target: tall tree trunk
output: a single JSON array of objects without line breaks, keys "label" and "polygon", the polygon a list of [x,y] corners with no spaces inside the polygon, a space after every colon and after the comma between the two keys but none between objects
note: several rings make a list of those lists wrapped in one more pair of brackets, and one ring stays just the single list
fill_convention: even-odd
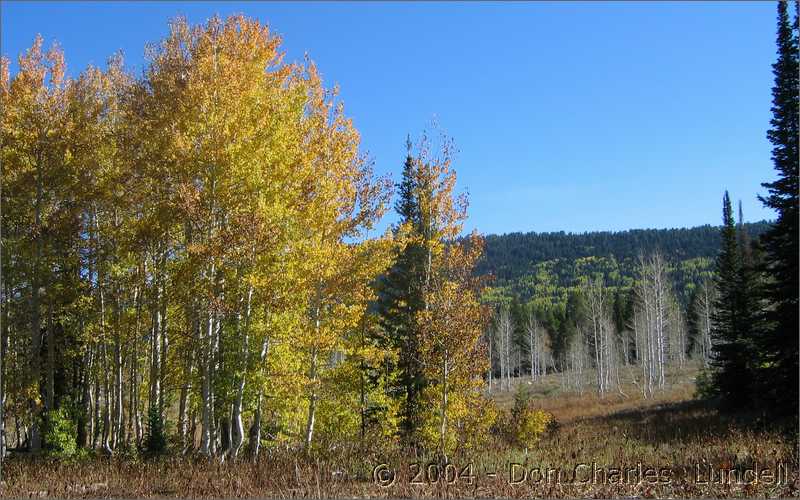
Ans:
[{"label": "tall tree trunk", "polygon": [[315,423],[317,401],[318,397],[315,385],[317,381],[317,371],[318,355],[316,347],[312,348],[309,375],[310,387],[309,391],[307,419],[304,442],[306,451],[310,451],[311,447]]},{"label": "tall tree trunk", "polygon": [[45,411],[49,412],[55,409],[55,332],[53,318],[53,309],[52,298],[48,302],[47,337],[47,358],[46,375],[47,385],[46,390]]},{"label": "tall tree trunk", "polygon": [[42,161],[41,155],[38,155],[37,163],[35,213],[34,228],[34,254],[33,271],[30,278],[31,288],[30,306],[31,320],[29,366],[29,380],[34,389],[34,394],[28,401],[29,409],[31,416],[31,423],[29,449],[34,452],[40,451],[42,445],[39,425],[40,407],[38,400],[40,384],[40,363],[41,333],[40,306],[39,301],[41,264],[44,243],[42,233],[41,213],[42,209],[41,205],[43,196]]},{"label": "tall tree trunk", "polygon": [[103,364],[104,380],[103,387],[104,401],[103,416],[102,447],[104,452],[110,455],[112,454],[112,448],[110,442],[112,430],[111,414],[112,412],[112,396],[111,380],[108,363],[108,348],[104,343],[103,348]]},{"label": "tall tree trunk", "polygon": [[[6,349],[6,341],[9,329],[8,324],[8,309],[6,301],[9,293],[9,287],[6,279],[2,283],[3,289],[3,298],[2,309],[0,312],[0,338],[0,481],[2,481],[3,475],[3,464],[5,456],[6,446],[5,415],[4,411],[5,407],[5,393],[4,380],[5,382],[4,372]],[[2,251],[0,248],[0,266],[2,266]],[[2,229],[0,229],[0,240],[2,240]],[[0,267],[0,275],[2,275],[2,270]]]},{"label": "tall tree trunk", "polygon": [[[188,448],[188,440],[187,442],[188,432],[187,405],[189,393],[192,389],[191,381],[193,373],[193,363],[194,351],[190,350],[186,355],[186,361],[184,369],[185,379],[180,391],[179,402],[179,407],[178,422],[182,453],[186,452]],[[196,318],[193,321],[193,332],[196,332],[199,327],[199,324]]]},{"label": "tall tree trunk", "polygon": [[[249,434],[249,446],[251,455],[253,459],[257,459],[259,453],[262,424],[262,401],[263,395],[262,391],[259,391],[257,399],[257,404],[253,422]],[[264,339],[260,354],[260,360],[259,365],[263,373],[265,361],[269,351],[269,336],[267,335]]]},{"label": "tall tree trunk", "polygon": [[448,372],[449,368],[448,363],[448,352],[446,347],[443,354],[442,378],[441,382],[442,390],[441,394],[440,425],[440,450],[442,461],[443,463],[447,463],[447,457],[446,440],[448,421],[447,417],[448,403]]},{"label": "tall tree trunk", "polygon": [[[160,295],[161,291],[160,284],[160,278],[155,283],[151,307],[151,312],[152,320],[150,342],[150,369],[149,408],[155,408],[160,411],[159,403],[161,390],[160,385],[161,377],[160,366],[160,356],[161,342],[160,338],[161,330],[161,318]],[[158,274],[159,270],[153,270]]]},{"label": "tall tree trunk", "polygon": [[115,340],[114,351],[115,381],[114,379],[114,403],[113,407],[114,411],[113,428],[113,446],[115,449],[124,438],[123,433],[123,365],[121,341],[118,334]]},{"label": "tall tree trunk", "polygon": [[[161,271],[161,286],[159,295],[160,311],[160,352],[158,369],[159,387],[157,398],[159,416],[162,420],[166,417],[163,414],[165,406],[165,394],[167,370],[167,366],[169,354],[168,315],[166,290],[165,288],[163,271]],[[161,263],[161,269],[163,270],[165,264],[165,260],[162,254]]]},{"label": "tall tree trunk", "polygon": [[257,459],[260,451],[260,443],[262,424],[262,402],[263,394],[259,392],[256,402],[256,408],[254,414],[253,421],[249,433],[249,445],[248,445],[252,459]]},{"label": "tall tree trunk", "polygon": [[[91,426],[92,438],[92,447],[94,450],[97,446],[97,441],[100,429],[99,427],[100,417],[100,392],[101,386],[98,372],[101,370],[94,370],[93,376],[94,382],[94,393],[92,399],[92,422]],[[98,348],[97,358],[100,357]]]},{"label": "tall tree trunk", "polygon": [[223,414],[219,421],[220,439],[220,445],[219,452],[220,458],[224,461],[231,449],[232,439],[232,435],[230,415],[230,411],[232,411],[232,404]]},{"label": "tall tree trunk", "polygon": [[244,317],[242,351],[243,365],[240,378],[238,384],[237,391],[232,410],[231,418],[232,432],[231,455],[234,459],[238,454],[239,450],[243,443],[244,439],[244,429],[242,419],[242,409],[244,392],[246,381],[246,375],[249,362],[249,333],[253,287],[251,284],[248,289]]},{"label": "tall tree trunk", "polygon": [[92,355],[93,347],[88,345],[82,359],[81,376],[82,398],[81,396],[82,409],[78,423],[77,445],[82,448],[89,446],[90,440],[92,433],[92,408],[91,371]]},{"label": "tall tree trunk", "polygon": [[[309,400],[305,436],[305,448],[307,452],[310,451],[312,442],[316,416],[316,411],[318,396],[316,385],[317,381],[318,359],[318,348],[313,346],[311,352],[309,375],[309,382],[310,384],[308,402]],[[314,304],[312,310],[312,316],[315,334],[319,332],[321,325],[321,291],[318,286]]]},{"label": "tall tree trunk", "polygon": [[206,335],[201,340],[202,352],[201,367],[202,389],[202,415],[201,438],[201,447],[200,452],[207,456],[213,454],[213,434],[212,427],[213,423],[211,393],[211,347],[215,328],[214,321],[214,313],[209,310],[208,314]]},{"label": "tall tree trunk", "polygon": [[492,391],[492,377],[493,379],[492,352],[493,344],[492,339],[492,335],[490,332],[488,335],[488,362],[489,360],[488,366],[489,366],[487,375],[488,391],[490,394]]}]

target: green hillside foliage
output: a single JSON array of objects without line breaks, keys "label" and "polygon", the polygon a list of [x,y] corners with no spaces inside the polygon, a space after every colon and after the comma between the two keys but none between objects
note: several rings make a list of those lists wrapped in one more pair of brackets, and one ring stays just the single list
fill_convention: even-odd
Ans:
[{"label": "green hillside foliage", "polygon": [[[539,233],[514,233],[487,236],[484,256],[477,268],[477,273],[494,275],[493,287],[483,296],[487,302],[505,302],[516,296],[543,309],[565,307],[570,292],[577,290],[588,277],[605,276],[606,285],[616,291],[627,291],[634,282],[638,257],[659,250],[667,260],[677,296],[683,305],[687,304],[697,283],[713,274],[714,260],[720,248],[720,227],[705,225],[692,228],[670,229],[641,229],[616,232],[593,232],[577,234],[561,232]],[[770,226],[767,221],[744,224],[749,236],[754,240]]]}]

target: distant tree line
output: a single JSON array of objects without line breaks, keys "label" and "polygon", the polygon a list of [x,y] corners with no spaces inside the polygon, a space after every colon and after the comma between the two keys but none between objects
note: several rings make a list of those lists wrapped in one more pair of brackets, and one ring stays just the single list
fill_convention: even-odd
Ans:
[{"label": "distant tree line", "polygon": [[[714,272],[714,260],[719,250],[721,241],[721,227],[706,225],[687,229],[650,229],[615,232],[593,232],[578,234],[560,232],[550,233],[513,233],[501,235],[486,235],[485,254],[477,266],[477,272],[492,275],[495,279],[492,283],[497,293],[521,296],[522,300],[548,298],[551,302],[565,304],[570,289],[578,286],[581,275],[605,274],[608,286],[629,288],[633,284],[640,254],[648,254],[658,251],[670,267],[679,299],[684,306],[688,304],[694,288]],[[746,223],[742,226],[749,238],[755,240],[771,226],[767,221]]]}]

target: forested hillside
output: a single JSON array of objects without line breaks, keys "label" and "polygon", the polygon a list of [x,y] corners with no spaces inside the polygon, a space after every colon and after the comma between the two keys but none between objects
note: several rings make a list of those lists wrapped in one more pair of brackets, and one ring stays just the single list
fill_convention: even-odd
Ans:
[{"label": "forested hillside", "polygon": [[[569,289],[579,285],[581,278],[603,273],[610,287],[629,287],[635,278],[638,256],[658,250],[666,259],[680,300],[685,304],[688,300],[695,283],[712,272],[713,262],[720,248],[720,230],[718,226],[705,225],[692,228],[666,229],[639,229],[616,232],[603,231],[577,234],[561,232],[535,233],[514,233],[486,236],[484,256],[477,268],[478,273],[494,275],[492,295],[503,297],[517,295],[526,300],[534,299],[538,302],[566,303]],[[754,242],[769,226],[766,221],[744,224],[744,228]]]}]

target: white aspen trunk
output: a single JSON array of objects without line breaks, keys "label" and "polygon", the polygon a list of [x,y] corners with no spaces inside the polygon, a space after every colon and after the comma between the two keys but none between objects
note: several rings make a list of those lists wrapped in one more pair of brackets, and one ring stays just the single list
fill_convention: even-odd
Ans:
[{"label": "white aspen trunk", "polygon": [[504,352],[506,368],[506,389],[510,391],[511,385],[511,359],[510,355],[511,349],[511,334],[513,327],[510,316],[506,324],[505,333]]},{"label": "white aspen trunk", "polygon": [[[161,309],[159,304],[160,300],[160,286],[158,282],[155,285],[154,295],[151,305],[151,314],[152,320],[150,342],[150,368],[149,381],[150,385],[149,392],[149,408],[155,408],[159,410],[160,391],[160,353],[161,343],[160,339],[161,327]],[[160,272],[156,268],[155,272]]]},{"label": "white aspen trunk", "polygon": [[[41,205],[43,196],[42,163],[41,154],[36,163],[36,192],[34,226],[36,228],[34,245],[35,247],[34,268],[31,279],[31,296],[30,300],[31,318],[29,364],[29,376],[38,392],[39,382],[39,377],[41,337],[41,332],[39,304],[40,284],[39,277],[44,245],[41,228]],[[39,426],[39,420],[40,408],[37,399],[38,394],[28,399],[28,405],[32,420],[30,432],[29,449],[34,452],[41,450],[41,436]]]},{"label": "white aspen trunk", "polygon": [[537,350],[535,335],[535,328],[534,324],[529,323],[528,333],[529,335],[530,366],[530,373],[531,381],[535,381],[537,373],[536,360],[535,361]]},{"label": "white aspen trunk", "polygon": [[316,416],[317,394],[313,384],[315,384],[317,379],[317,358],[318,354],[316,348],[312,348],[309,376],[311,387],[309,391],[308,403],[307,420],[304,441],[305,450],[310,451],[312,442]]},{"label": "white aspen trunk", "polygon": [[111,383],[111,379],[108,367],[108,348],[104,343],[102,348],[103,352],[103,366],[104,370],[103,391],[103,398],[104,402],[103,409],[102,450],[109,455],[113,454],[110,441],[112,430],[111,414],[112,410],[111,406],[112,402]]},{"label": "white aspen trunk", "polygon": [[83,430],[78,444],[83,447],[91,445],[91,436],[93,435],[92,424],[92,375],[91,377],[92,367],[93,347],[89,345],[84,355],[83,360],[84,371],[82,379],[82,384],[83,388],[82,395],[82,408],[83,412],[81,424]]},{"label": "white aspen trunk", "polygon": [[[101,351],[100,349],[103,376],[102,383],[102,395],[103,399],[101,439],[101,447],[104,452],[110,455],[112,452],[109,441],[110,435],[111,418],[110,397],[110,385],[108,365],[107,340],[107,331],[105,317],[105,297],[103,285],[105,276],[98,273],[98,287],[100,303],[100,331]],[[100,391],[95,401],[99,413],[100,399]],[[98,389],[101,384],[98,382]]]},{"label": "white aspen trunk", "polygon": [[[259,391],[257,399],[257,404],[253,423],[250,430],[249,443],[250,452],[253,459],[257,459],[260,449],[260,442],[262,422],[262,403],[263,393]],[[260,353],[260,364],[263,373],[263,367],[269,351],[269,336],[265,336]]]},{"label": "white aspen trunk", "polygon": [[[94,393],[92,399],[92,411],[93,415],[92,428],[92,447],[93,449],[97,448],[97,440],[101,430],[98,428],[100,421],[101,391],[101,386],[98,373],[93,373],[94,383]],[[96,353],[98,359],[97,364],[101,365],[101,350],[99,347]],[[102,370],[102,365],[98,368]]]},{"label": "white aspen trunk", "polygon": [[[191,381],[193,373],[193,352],[189,352],[185,354],[186,360],[184,371],[186,379],[181,387],[179,399],[179,411],[178,420],[179,434],[181,442],[182,454],[184,454],[189,450],[188,435],[187,402],[189,393],[192,389]],[[195,317],[193,329],[195,331],[200,327]]]},{"label": "white aspen trunk", "polygon": [[220,351],[220,345],[222,332],[223,322],[219,316],[215,314],[215,327],[211,338],[210,355],[210,394],[209,401],[211,429],[211,454],[213,455],[219,452],[217,437],[218,433],[221,442],[223,429],[221,427],[223,419],[217,417],[216,412],[217,400],[216,393],[214,389],[214,383],[217,371],[220,366],[220,361],[222,358]]},{"label": "white aspen trunk", "polygon": [[446,451],[446,438],[448,421],[447,418],[448,396],[448,373],[449,369],[448,358],[449,354],[447,349],[445,346],[443,357],[443,369],[441,382],[442,388],[440,434],[440,446],[441,454],[445,463],[447,462]]},{"label": "white aspen trunk", "polygon": [[118,445],[121,441],[123,430],[123,367],[122,344],[120,328],[120,323],[121,313],[119,301],[121,290],[117,285],[116,304],[115,332],[114,339],[114,404],[112,446],[116,449]]},{"label": "white aspen trunk", "polygon": [[249,449],[251,458],[255,460],[257,459],[260,451],[260,441],[262,421],[262,403],[263,395],[260,391],[256,399],[256,408],[254,414],[253,421],[249,435]]},{"label": "white aspen trunk", "polygon": [[497,327],[498,331],[498,353],[500,364],[500,389],[510,390],[510,359],[509,352],[510,334],[513,327],[508,309],[504,307],[500,310],[500,314]]},{"label": "white aspen trunk", "polygon": [[[5,456],[6,448],[5,413],[4,414],[5,404],[4,378],[3,374],[4,366],[4,359],[6,351],[5,345],[5,341],[8,337],[8,309],[5,301],[8,296],[8,283],[6,279],[3,283],[4,288],[3,295],[2,311],[0,311],[0,321],[3,325],[0,325],[0,482],[3,478],[3,465]],[[2,228],[0,228],[0,240],[2,240]],[[0,262],[2,259],[2,250],[0,247]],[[0,195],[3,189],[0,186]]]},{"label": "white aspen trunk", "polygon": [[121,347],[118,337],[114,347],[114,361],[115,369],[114,392],[114,402],[113,441],[113,447],[116,448],[121,441],[123,430],[123,365]]},{"label": "white aspen trunk", "polygon": [[585,289],[589,304],[589,310],[592,327],[592,335],[596,373],[597,386],[598,392],[601,396],[605,394],[607,390],[606,384],[607,380],[606,351],[606,342],[603,322],[605,313],[605,307],[603,293],[603,284],[598,280],[590,280]]},{"label": "white aspen trunk", "polygon": [[703,346],[703,362],[705,367],[709,367],[712,349],[711,338],[711,321],[713,302],[709,295],[710,284],[706,283],[704,286],[704,305],[703,310],[705,322],[704,323],[702,344]]},{"label": "white aspen trunk", "polygon": [[[167,300],[165,286],[162,274],[161,288],[159,296],[161,305],[160,318],[160,330],[161,328],[160,339],[161,343],[158,370],[159,381],[157,399],[159,418],[164,419],[165,402],[164,402],[166,382],[169,351],[168,319]],[[164,259],[162,255],[162,267],[164,264]]]},{"label": "white aspen trunk", "polygon": [[48,300],[47,303],[47,350],[46,381],[47,379],[46,389],[45,410],[48,412],[55,409],[55,333],[53,321],[53,309],[52,300]]},{"label": "white aspen trunk", "polygon": [[[316,345],[312,347],[310,362],[309,377],[310,386],[309,390],[307,420],[304,443],[307,453],[311,448],[316,416],[316,409],[318,396],[316,386],[317,380],[318,358],[318,351]],[[320,313],[321,315],[320,304],[321,300],[320,296],[321,292],[318,287],[315,297],[315,300],[312,309],[315,337],[316,338],[321,326],[321,322]]]},{"label": "white aspen trunk", "polygon": [[487,377],[488,387],[488,392],[491,393],[492,391],[493,367],[493,355],[492,351],[493,345],[491,329],[487,335],[488,337],[488,357],[489,365]]},{"label": "white aspen trunk", "polygon": [[206,334],[201,338],[202,354],[201,366],[202,368],[202,396],[202,412],[201,435],[201,444],[200,453],[208,456],[213,453],[212,409],[211,394],[211,348],[215,328],[213,312],[209,311],[207,317],[207,325]]},{"label": "white aspen trunk", "polygon": [[242,408],[244,392],[246,381],[247,366],[249,361],[249,333],[250,319],[253,289],[252,284],[248,290],[246,302],[244,324],[243,353],[244,365],[237,389],[237,394],[233,405],[232,416],[232,433],[231,456],[235,458],[238,454],[239,450],[243,443],[244,439],[244,429],[242,419]]},{"label": "white aspen trunk", "polygon": [[666,341],[665,336],[665,308],[663,274],[662,261],[657,253],[653,258],[653,265],[654,283],[656,295],[656,307],[658,351],[658,357],[657,361],[658,367],[658,387],[664,387],[665,383],[665,373],[664,373]]}]

